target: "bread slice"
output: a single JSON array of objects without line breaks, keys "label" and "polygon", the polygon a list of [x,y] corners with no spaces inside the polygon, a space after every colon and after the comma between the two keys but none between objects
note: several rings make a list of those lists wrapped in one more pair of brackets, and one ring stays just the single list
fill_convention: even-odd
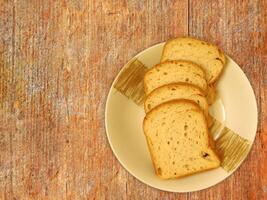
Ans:
[{"label": "bread slice", "polygon": [[159,105],[148,112],[145,118],[144,117],[143,127],[153,162],[156,173],[158,176],[164,179],[177,178],[189,175],[211,169],[216,168],[220,166],[220,161],[214,150],[211,147],[209,143],[209,133],[204,115],[201,111],[197,104],[189,100],[174,100]]},{"label": "bread slice", "polygon": [[207,83],[205,77],[205,72],[197,65],[191,62],[179,60],[180,61],[169,61],[161,63],[153,67],[147,71],[144,77],[144,88],[146,95],[153,91],[155,89],[161,86],[172,83],[183,82],[192,84],[197,86],[203,90],[205,92],[207,89]]},{"label": "bread slice", "polygon": [[196,63],[202,67],[206,73],[206,76],[208,84],[215,83],[222,71],[226,61],[223,53],[215,46],[203,41],[192,38],[185,37],[173,39],[167,42],[164,47],[161,59],[161,63],[168,60],[179,60],[181,59],[191,61]]},{"label": "bread slice", "polygon": [[209,114],[209,109],[207,100],[202,90],[196,86],[186,83],[171,83],[173,84],[164,85],[152,91],[146,98],[144,104],[145,111],[146,113],[150,111],[152,109],[160,104],[171,100],[180,99],[187,99],[193,101],[198,104],[204,113],[207,120],[208,120],[208,124],[211,124],[212,119],[211,121]]}]

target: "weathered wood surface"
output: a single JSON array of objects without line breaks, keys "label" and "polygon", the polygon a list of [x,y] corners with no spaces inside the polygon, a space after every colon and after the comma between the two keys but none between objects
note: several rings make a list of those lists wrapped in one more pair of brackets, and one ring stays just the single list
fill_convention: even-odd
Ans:
[{"label": "weathered wood surface", "polygon": [[[110,0],[100,1],[76,1],[62,0],[32,1],[28,0],[12,1],[0,0],[0,199],[174,199],[263,199],[267,197],[267,117],[267,2],[263,0],[253,1],[207,1],[190,0],[176,1],[129,1],[114,1]],[[259,114],[259,121],[256,141],[249,156],[242,166],[231,177],[214,187],[198,192],[183,194],[170,193],[157,190],[143,184],[132,176],[118,163],[110,148],[106,137],[104,125],[104,110],[107,93],[112,82],[121,67],[133,56],[140,51],[154,44],[176,36],[187,34],[205,39],[218,45],[240,65],[250,80],[257,98]]]}]

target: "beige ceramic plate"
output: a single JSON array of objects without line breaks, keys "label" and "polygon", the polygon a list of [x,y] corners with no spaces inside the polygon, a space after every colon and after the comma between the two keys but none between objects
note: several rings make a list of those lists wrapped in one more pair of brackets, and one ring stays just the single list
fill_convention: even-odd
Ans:
[{"label": "beige ceramic plate", "polygon": [[[229,173],[220,168],[179,179],[169,180],[162,180],[155,175],[154,170],[142,128],[142,124],[144,116],[144,112],[143,108],[138,106],[115,89],[113,88],[114,82],[107,97],[105,119],[106,131],[110,145],[115,155],[122,165],[134,176],[141,181],[155,188],[168,191],[177,192],[186,192],[195,191],[207,188],[220,182],[233,173]],[[256,134],[257,122],[257,107],[254,93],[249,81],[246,76],[240,68],[232,59],[228,57],[227,65],[218,85],[218,96],[216,101],[211,108],[212,115],[221,122],[244,138],[253,142]],[[144,64],[149,67],[159,63],[164,43],[161,43],[145,50],[134,57],[130,62],[134,59],[138,58]]]}]

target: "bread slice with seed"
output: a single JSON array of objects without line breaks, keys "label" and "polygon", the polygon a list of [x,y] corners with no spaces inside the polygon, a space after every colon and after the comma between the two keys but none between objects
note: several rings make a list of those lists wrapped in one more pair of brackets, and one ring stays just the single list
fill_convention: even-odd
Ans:
[{"label": "bread slice with seed", "polygon": [[180,38],[173,39],[167,42],[164,47],[161,59],[161,63],[168,60],[179,60],[181,59],[191,61],[196,63],[202,67],[206,73],[206,76],[208,84],[212,84],[215,83],[222,71],[226,61],[223,53],[215,46],[203,41],[193,38],[184,37]]},{"label": "bread slice with seed", "polygon": [[210,120],[208,103],[204,93],[200,88],[191,84],[185,83],[171,83],[173,84],[164,85],[152,91],[146,98],[144,104],[145,111],[146,113],[158,105],[171,100],[180,99],[187,99],[193,101],[198,104],[204,113],[209,125],[210,125],[212,120],[211,119]]},{"label": "bread slice with seed", "polygon": [[191,62],[179,60],[180,61],[169,61],[161,63],[153,67],[147,71],[144,77],[144,87],[146,95],[153,91],[155,89],[161,86],[172,83],[183,82],[192,84],[197,86],[203,90],[205,93],[207,89],[207,83],[205,77],[205,73],[202,69],[202,68],[195,64]]},{"label": "bread slice with seed", "polygon": [[160,177],[164,179],[177,178],[208,170],[216,168],[220,166],[220,161],[214,150],[211,147],[209,143],[209,133],[204,115],[201,111],[197,104],[189,100],[174,100],[159,105],[148,112],[144,119],[143,126],[144,131],[151,155],[156,173]]}]

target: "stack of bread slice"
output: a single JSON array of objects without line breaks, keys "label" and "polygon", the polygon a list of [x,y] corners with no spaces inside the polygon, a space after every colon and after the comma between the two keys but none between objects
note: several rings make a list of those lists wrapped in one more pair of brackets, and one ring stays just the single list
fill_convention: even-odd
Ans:
[{"label": "stack of bread slice", "polygon": [[160,63],[148,70],[144,77],[144,86],[146,97],[144,105],[146,115],[144,119],[143,126],[144,131],[156,173],[160,177],[165,179],[181,177],[219,167],[220,161],[215,149],[213,139],[209,131],[209,127],[212,121],[209,115],[209,104],[213,101],[208,102],[207,98],[214,95],[214,89],[225,64],[225,55],[215,46],[200,40],[191,38],[177,38],[167,42],[164,47]]}]

